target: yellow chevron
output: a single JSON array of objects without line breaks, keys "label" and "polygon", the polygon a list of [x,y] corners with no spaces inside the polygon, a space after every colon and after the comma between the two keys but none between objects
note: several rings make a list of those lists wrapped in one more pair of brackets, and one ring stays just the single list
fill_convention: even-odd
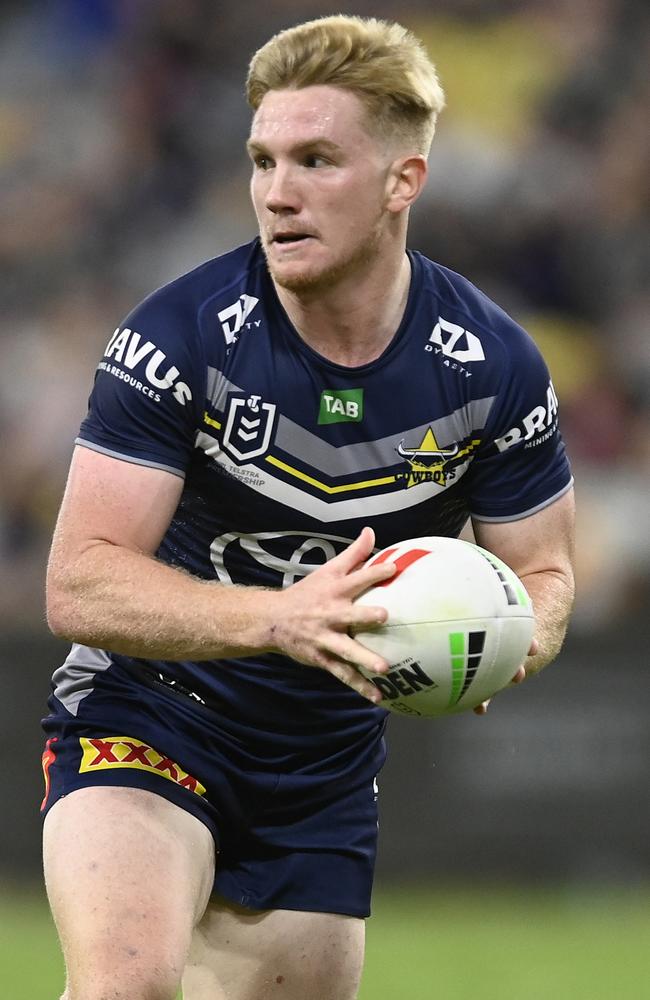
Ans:
[{"label": "yellow chevron", "polygon": [[[266,455],[265,461],[284,471],[293,477],[303,481],[323,492],[330,495],[356,491],[381,486],[394,484],[396,480],[395,475],[350,484],[335,486],[330,486],[270,455]],[[481,439],[474,439],[464,448],[459,451],[455,457],[462,457],[468,454],[479,444]],[[206,411],[204,415],[204,422],[220,431],[222,426],[220,422],[210,417]],[[445,465],[445,459],[440,463]]]},{"label": "yellow chevron", "polygon": [[279,468],[293,476],[307,483],[328,494],[335,494],[370,488],[378,486],[393,484],[395,483],[395,476],[390,476],[372,480],[344,485],[334,486],[330,486],[321,482],[314,478],[290,466],[271,455],[265,457],[265,461]]},{"label": "yellow chevron", "polygon": [[221,429],[222,425],[221,423],[217,421],[210,417],[206,411],[204,414],[204,422],[218,429]]}]

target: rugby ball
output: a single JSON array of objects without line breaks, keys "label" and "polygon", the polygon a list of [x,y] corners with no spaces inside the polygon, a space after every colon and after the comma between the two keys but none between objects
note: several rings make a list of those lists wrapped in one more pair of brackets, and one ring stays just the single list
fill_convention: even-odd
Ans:
[{"label": "rugby ball", "polygon": [[382,707],[402,715],[433,717],[470,710],[509,684],[528,653],[534,629],[534,616],[531,601],[520,579],[509,566],[487,550],[464,540],[433,536],[409,539],[374,554],[366,565],[391,560],[398,568],[393,578],[366,591],[356,599],[359,604],[384,606],[389,612],[385,625],[356,631],[354,638],[389,661],[390,671],[381,675],[361,670],[382,693]]}]

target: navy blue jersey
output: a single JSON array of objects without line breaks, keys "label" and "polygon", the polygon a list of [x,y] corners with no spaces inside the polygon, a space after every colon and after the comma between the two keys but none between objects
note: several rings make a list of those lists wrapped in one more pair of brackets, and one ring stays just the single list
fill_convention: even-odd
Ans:
[{"label": "navy blue jersey", "polygon": [[[199,267],[154,293],[132,312],[111,337],[99,368],[78,443],[111,456],[168,471],[185,479],[181,500],[157,556],[204,579],[278,587],[290,584],[344,548],[367,523],[375,529],[378,547],[419,535],[457,535],[467,519],[510,522],[544,508],[570,487],[571,475],[557,423],[557,400],[544,361],[530,337],[507,315],[463,277],[411,252],[412,280],[403,322],[381,357],[361,367],[344,367],[319,355],[302,341],[280,305],[258,240]],[[278,654],[205,662],[145,662],[75,645],[66,665],[55,673],[56,694],[71,712],[92,689],[94,675],[114,663],[133,670],[151,669],[222,711],[225,727],[242,740],[267,741],[278,753],[325,742],[333,751],[379,730],[385,713],[323,671],[299,665]]]}]

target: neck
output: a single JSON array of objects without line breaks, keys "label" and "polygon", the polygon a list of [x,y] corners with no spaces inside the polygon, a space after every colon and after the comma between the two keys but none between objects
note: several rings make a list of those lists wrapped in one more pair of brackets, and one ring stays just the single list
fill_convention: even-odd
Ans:
[{"label": "neck", "polygon": [[383,261],[381,267],[376,260],[366,275],[355,274],[340,281],[330,290],[314,292],[292,292],[276,284],[276,290],[281,303],[294,327],[302,339],[317,352],[335,363],[354,367],[371,362],[382,354],[396,333],[405,311],[410,286],[411,270],[409,259],[403,247],[398,260]]}]

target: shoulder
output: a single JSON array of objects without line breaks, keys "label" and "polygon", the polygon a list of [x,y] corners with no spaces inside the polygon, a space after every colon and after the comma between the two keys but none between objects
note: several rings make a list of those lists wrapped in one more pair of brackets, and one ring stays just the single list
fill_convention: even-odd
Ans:
[{"label": "shoulder", "polygon": [[259,270],[261,253],[256,243],[251,243],[205,263],[154,291],[126,316],[109,339],[97,369],[92,402],[95,410],[105,415],[111,410],[113,424],[117,421],[120,409],[135,413],[136,408],[155,404],[156,413],[162,414],[168,405],[174,413],[174,403],[179,405],[186,418],[198,419],[204,403],[209,366],[219,360],[218,351],[224,349],[224,339],[213,336],[221,301],[228,295],[235,295],[234,286],[246,281],[252,270]]},{"label": "shoulder", "polygon": [[534,340],[512,317],[465,277],[426,258],[421,257],[425,278],[424,288],[434,300],[434,325],[430,338],[433,350],[440,353],[444,365],[460,368],[471,376],[468,388],[474,397],[490,401],[489,416],[485,426],[486,438],[498,441],[497,448],[509,446],[509,442],[528,436],[536,441],[556,426],[558,402],[546,362]]},{"label": "shoulder", "polygon": [[[140,370],[147,364],[149,374],[164,365],[172,366],[176,379],[180,372],[186,382],[204,377],[207,365],[219,361],[218,354],[226,345],[224,337],[216,338],[214,332],[216,325],[225,322],[222,317],[223,304],[232,302],[231,309],[242,310],[242,289],[249,287],[265,262],[257,240],[206,262],[155,290],[131,310],[114,332],[105,350],[104,363],[124,365],[131,371]],[[225,324],[230,321],[226,314]]]},{"label": "shoulder", "polygon": [[497,371],[504,375],[506,371],[518,368],[539,357],[539,350],[526,330],[501,307],[464,276],[418,253],[423,269],[425,290],[435,298],[438,318],[430,339],[447,355],[461,361],[486,362],[486,370]]},{"label": "shoulder", "polygon": [[199,322],[203,310],[211,303],[246,281],[252,273],[256,273],[265,264],[258,240],[254,240],[227,253],[206,261],[195,268],[158,288],[145,298],[126,318],[127,323],[135,317],[151,322],[166,323],[181,320]]}]

